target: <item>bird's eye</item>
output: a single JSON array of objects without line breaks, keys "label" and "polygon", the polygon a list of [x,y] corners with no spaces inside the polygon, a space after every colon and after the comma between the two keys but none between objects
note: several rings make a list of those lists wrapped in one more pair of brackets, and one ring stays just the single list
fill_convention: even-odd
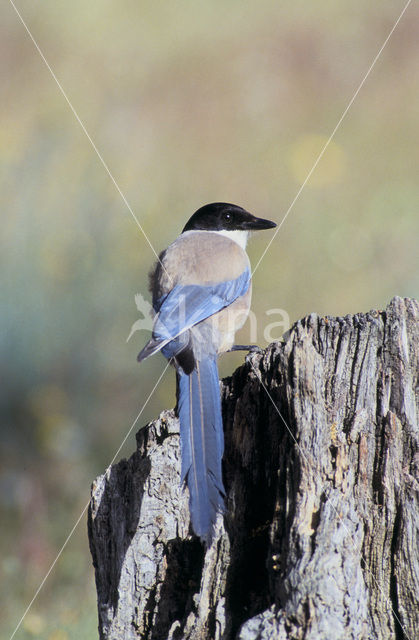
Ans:
[{"label": "bird's eye", "polygon": [[224,213],[223,218],[225,221],[229,221],[233,218],[232,217],[231,213],[227,213],[229,212],[225,213]]}]

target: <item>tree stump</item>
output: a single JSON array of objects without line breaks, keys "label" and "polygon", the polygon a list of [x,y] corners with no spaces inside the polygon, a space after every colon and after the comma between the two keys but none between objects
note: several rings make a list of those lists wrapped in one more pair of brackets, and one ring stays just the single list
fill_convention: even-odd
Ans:
[{"label": "tree stump", "polygon": [[100,638],[110,640],[300,639],[311,640],[417,638],[419,631],[419,512],[418,508],[419,434],[418,420],[419,302],[395,297],[385,310],[339,318],[311,315],[297,322],[283,339],[270,345],[264,352],[248,354],[244,365],[222,384],[225,443],[223,470],[227,495],[225,516],[220,516],[212,545],[207,549],[190,533],[187,491],[181,488],[178,421],[172,411],[164,411],[159,418],[138,432],[136,453],[108,469],[93,485],[89,519],[89,540],[96,575]]}]

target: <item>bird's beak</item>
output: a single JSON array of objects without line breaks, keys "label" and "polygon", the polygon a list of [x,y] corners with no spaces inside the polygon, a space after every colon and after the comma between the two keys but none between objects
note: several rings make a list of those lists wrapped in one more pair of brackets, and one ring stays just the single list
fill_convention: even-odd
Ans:
[{"label": "bird's beak", "polygon": [[274,222],[266,219],[258,218],[248,213],[248,217],[243,224],[243,228],[246,230],[252,231],[268,229],[276,227],[278,225]]}]

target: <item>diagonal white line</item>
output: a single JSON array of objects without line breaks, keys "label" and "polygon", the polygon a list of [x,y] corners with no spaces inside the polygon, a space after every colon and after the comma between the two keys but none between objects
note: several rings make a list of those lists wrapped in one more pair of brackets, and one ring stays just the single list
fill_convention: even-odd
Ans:
[{"label": "diagonal white line", "polygon": [[[10,0],[11,4],[50,73],[102,164],[153,252],[161,264],[159,257],[135,214],[117,183],[110,170],[89,134],[41,50],[14,3]],[[258,262],[252,274],[253,275],[272,243],[318,164],[369,75],[395,29],[411,2],[408,1],[372,63],[351,100],[346,108],[319,155],[317,159],[300,188]],[[32,599],[10,638],[12,640],[55,565],[65,548],[87,509],[90,501],[84,506],[84,508]],[[168,363],[148,397],[113,458],[108,468],[112,465],[161,380],[169,365]],[[306,457],[262,381],[252,363],[252,367],[266,392],[303,456]],[[393,610],[394,615],[403,629],[401,624]],[[371,574],[380,589],[375,577]],[[339,518],[339,515],[334,507],[333,508]],[[167,272],[163,264],[163,269]]]},{"label": "diagonal white line", "polygon": [[[22,623],[37,597],[60,557],[67,545],[89,506],[91,500],[89,500],[83,509],[80,515],[67,537],[57,555],[40,584],[33,597],[23,614],[12,634],[9,640],[12,640],[19,629]],[[139,413],[132,424],[103,475],[102,483],[105,481],[107,472],[112,465],[114,463],[122,448],[142,414],[168,368],[171,362],[167,362],[166,366],[154,386],[144,403]]]},{"label": "diagonal white line", "polygon": [[412,0],[408,0],[406,4],[389,33],[359,85],[354,94],[329,137],[312,167],[288,208],[284,216],[279,224],[252,272],[252,277],[262,260],[269,249],[278,233],[294,206],[304,188],[317,166],[344,119],[370,74],[384,49]]},{"label": "diagonal white line", "polygon": [[[256,376],[261,385],[292,438],[300,453],[307,463],[310,468],[311,464],[306,455],[299,444],[272,397],[262,379],[261,372],[256,369],[251,359],[248,359]],[[408,635],[399,618],[393,608],[389,597],[384,592],[370,569],[369,569],[364,562],[364,567],[373,580],[387,604],[390,603],[390,608],[395,618],[399,624],[405,635],[407,640],[410,640]],[[333,504],[333,495],[329,501],[329,505],[332,509],[345,530],[346,534],[351,538],[361,557],[362,557],[362,548],[356,544],[350,532],[337,509]],[[327,496],[328,498],[332,490],[330,486]]]},{"label": "diagonal white line", "polygon": [[12,0],[9,0],[17,15],[43,61],[55,82],[76,119],[89,141],[104,168],[117,190],[129,211],[155,256],[160,263],[170,281],[172,280],[147,235],[124,194],[115,179],[108,166],[88,132],[85,126],[74,107],[39,46],[26,23]]}]

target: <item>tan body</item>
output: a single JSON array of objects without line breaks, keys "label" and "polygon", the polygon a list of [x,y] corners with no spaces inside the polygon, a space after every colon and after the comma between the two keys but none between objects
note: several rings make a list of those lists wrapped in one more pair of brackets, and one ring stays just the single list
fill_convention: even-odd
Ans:
[{"label": "tan body", "polygon": [[[177,285],[209,285],[236,279],[250,266],[249,260],[246,252],[236,241],[218,232],[198,231],[187,231],[179,236],[166,250],[161,256],[162,265],[158,264],[151,280],[153,301],[168,293]],[[212,342],[218,353],[225,352],[233,346],[235,333],[245,322],[250,309],[251,295],[251,284],[245,295],[235,300],[232,304],[211,316],[197,325],[194,329],[204,336],[210,329],[212,336]]]}]

